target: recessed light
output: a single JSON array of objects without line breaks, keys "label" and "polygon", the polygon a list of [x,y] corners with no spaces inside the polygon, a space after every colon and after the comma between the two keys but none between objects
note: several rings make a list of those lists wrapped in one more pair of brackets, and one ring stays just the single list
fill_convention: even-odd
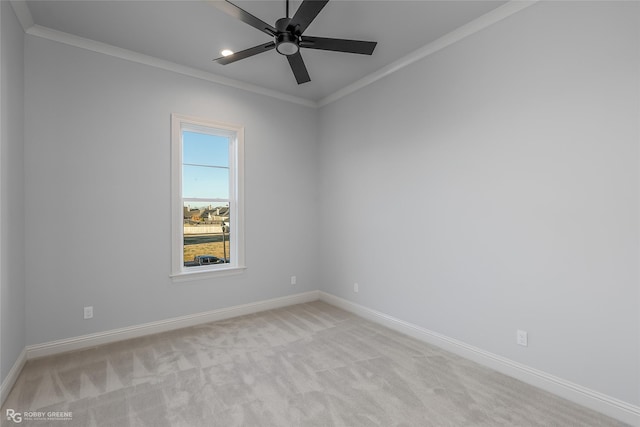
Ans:
[{"label": "recessed light", "polygon": [[229,56],[235,53],[233,51],[228,49],[225,49],[221,51],[222,56],[227,57],[225,56]]}]

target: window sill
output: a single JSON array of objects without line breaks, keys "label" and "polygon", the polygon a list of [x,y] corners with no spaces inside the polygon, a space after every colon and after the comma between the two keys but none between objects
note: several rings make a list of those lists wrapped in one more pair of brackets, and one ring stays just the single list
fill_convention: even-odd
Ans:
[{"label": "window sill", "polygon": [[169,276],[175,284],[176,283],[190,281],[213,278],[229,276],[241,274],[246,270],[246,266],[236,266],[238,267],[233,267],[210,270],[202,270],[183,272],[172,274]]}]

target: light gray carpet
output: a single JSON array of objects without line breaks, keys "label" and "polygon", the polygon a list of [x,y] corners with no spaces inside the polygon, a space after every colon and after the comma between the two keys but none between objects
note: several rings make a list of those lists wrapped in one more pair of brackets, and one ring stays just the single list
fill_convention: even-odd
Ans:
[{"label": "light gray carpet", "polygon": [[2,410],[4,425],[6,408],[22,411],[72,411],[72,421],[24,421],[19,425],[50,426],[222,426],[385,426],[619,426],[623,424],[442,350],[379,326],[322,302],[313,302],[55,356],[29,361],[20,375]]}]

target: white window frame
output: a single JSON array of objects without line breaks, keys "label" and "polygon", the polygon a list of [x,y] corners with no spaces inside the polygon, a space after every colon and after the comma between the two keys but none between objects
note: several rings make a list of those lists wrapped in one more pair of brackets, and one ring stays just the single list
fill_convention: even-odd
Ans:
[{"label": "white window frame", "polygon": [[[245,268],[244,245],[244,127],[236,125],[178,114],[171,114],[171,193],[172,213],[171,217],[172,225],[172,264],[170,276],[174,282],[211,278],[242,273]],[[184,268],[184,219],[182,186],[183,146],[182,136],[183,130],[192,130],[230,137],[229,164],[230,178],[229,206],[231,215],[229,236],[231,243],[230,264],[216,264]]]}]

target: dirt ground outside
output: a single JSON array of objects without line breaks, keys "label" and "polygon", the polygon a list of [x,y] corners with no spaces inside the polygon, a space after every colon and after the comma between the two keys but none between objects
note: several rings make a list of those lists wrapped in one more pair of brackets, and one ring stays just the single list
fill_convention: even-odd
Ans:
[{"label": "dirt ground outside", "polygon": [[[225,255],[222,242],[210,242],[208,243],[204,243],[188,245],[184,245],[184,261],[192,261],[196,255],[212,255],[221,258],[225,258]],[[226,248],[226,257],[229,258],[230,256],[230,242],[226,240],[225,244]]]}]

